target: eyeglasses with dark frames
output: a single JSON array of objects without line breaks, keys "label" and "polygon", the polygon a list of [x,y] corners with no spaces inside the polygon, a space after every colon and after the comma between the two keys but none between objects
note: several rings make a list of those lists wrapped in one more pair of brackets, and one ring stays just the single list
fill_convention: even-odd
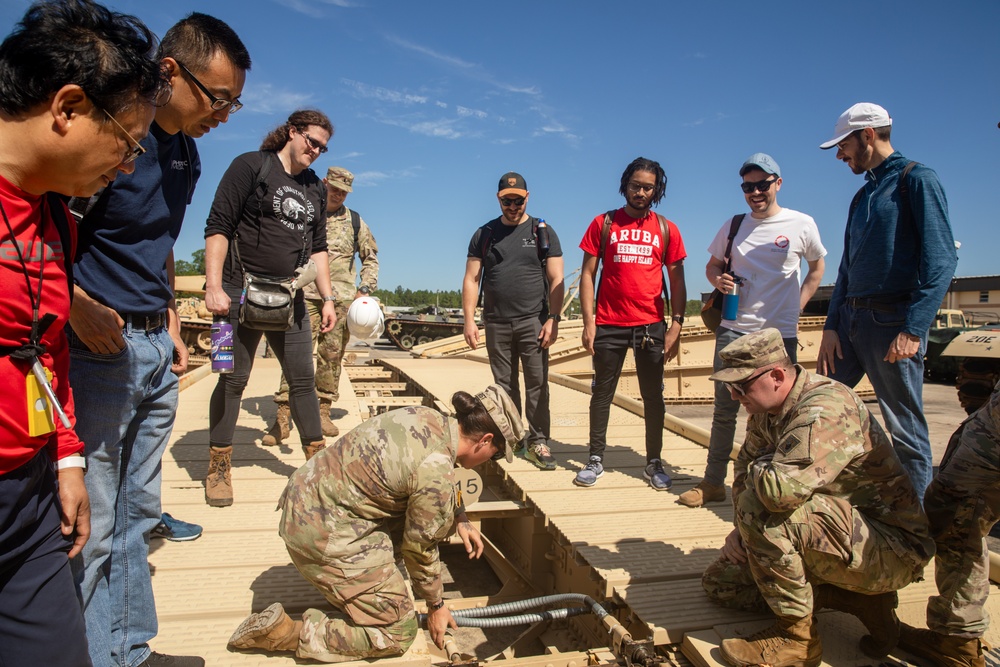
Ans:
[{"label": "eyeglasses with dark frames", "polygon": [[132,144],[127,150],[120,164],[125,165],[132,163],[140,156],[146,152],[140,144],[120,123],[112,114],[105,109],[100,108],[106,115],[122,132],[128,138],[128,143]]},{"label": "eyeglasses with dark frames", "polygon": [[775,368],[769,368],[758,373],[740,382],[728,382],[722,383],[729,389],[735,392],[741,396],[745,396],[751,384],[759,378],[771,372]]},{"label": "eyeglasses with dark frames", "polygon": [[328,147],[313,138],[305,132],[299,129],[299,133],[304,137],[306,141],[308,146],[313,150],[318,150],[320,154],[324,154],[328,151]]},{"label": "eyeglasses with dark frames", "polygon": [[519,207],[523,205],[526,199],[522,197],[520,198],[501,198],[501,204],[506,207],[514,206]]},{"label": "eyeglasses with dark frames", "polygon": [[201,83],[189,69],[180,61],[176,61],[178,65],[204,94],[208,97],[211,103],[211,108],[215,111],[222,111],[228,108],[228,113],[233,114],[239,111],[243,106],[239,99],[231,100],[227,100],[219,98],[212,94],[205,85]]},{"label": "eyeglasses with dark frames", "polygon": [[751,194],[756,190],[762,193],[768,192],[772,183],[776,182],[777,178],[770,178],[762,181],[752,182],[745,182],[740,184],[742,191],[747,194]]}]

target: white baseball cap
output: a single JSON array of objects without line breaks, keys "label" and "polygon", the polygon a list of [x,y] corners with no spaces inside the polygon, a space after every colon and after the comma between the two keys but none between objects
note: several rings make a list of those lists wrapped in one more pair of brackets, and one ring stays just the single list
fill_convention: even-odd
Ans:
[{"label": "white baseball cap", "polygon": [[892,126],[892,120],[886,110],[878,104],[862,102],[852,106],[839,117],[834,130],[834,137],[828,141],[820,145],[821,149],[831,149],[852,133],[860,129]]}]

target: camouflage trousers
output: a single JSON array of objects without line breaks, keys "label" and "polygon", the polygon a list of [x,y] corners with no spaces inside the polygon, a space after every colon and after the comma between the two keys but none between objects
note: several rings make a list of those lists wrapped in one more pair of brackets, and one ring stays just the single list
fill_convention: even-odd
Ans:
[{"label": "camouflage trousers", "polygon": [[1000,434],[989,433],[977,424],[966,422],[951,437],[938,472],[929,486],[924,501],[937,551],[935,558],[935,577],[939,595],[930,597],[927,609],[927,624],[930,629],[942,634],[973,638],[981,637],[989,626],[989,617],[983,608],[991,590],[988,577],[989,559],[985,538],[1000,516]]},{"label": "camouflage trousers", "polygon": [[346,618],[334,617],[318,609],[308,609],[302,614],[303,625],[296,654],[299,658],[308,658],[327,663],[402,655],[410,646],[418,633],[418,622],[407,586],[395,563],[346,569],[311,559],[289,549],[293,564],[303,576],[325,596]]},{"label": "camouflage trousers", "polygon": [[[311,322],[313,345],[316,350],[316,361],[315,382],[319,399],[334,402],[339,401],[339,387],[342,368],[342,358],[350,337],[350,333],[347,327],[347,312],[351,302],[335,302],[337,322],[333,329],[325,334],[320,332],[322,320],[321,310],[323,301],[314,299],[306,299],[305,302]],[[288,403],[288,383],[282,374],[278,391],[274,396],[275,403]]]},{"label": "camouflage trousers", "polygon": [[794,511],[776,514],[767,510],[752,491],[745,491],[737,501],[736,521],[747,555],[747,563],[735,564],[721,557],[707,568],[702,578],[703,587],[712,601],[726,607],[759,612],[769,609],[776,615],[787,618],[803,618],[813,612],[813,585],[826,583],[857,592],[871,594],[898,590],[920,577],[923,567],[916,555],[911,559],[899,558],[882,534],[896,529],[883,525],[877,526],[843,499],[827,495],[816,494]]}]

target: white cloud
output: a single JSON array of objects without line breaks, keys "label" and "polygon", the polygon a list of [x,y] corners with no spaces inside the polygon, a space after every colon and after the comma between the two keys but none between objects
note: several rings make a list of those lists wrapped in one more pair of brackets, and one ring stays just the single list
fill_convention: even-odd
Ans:
[{"label": "white cloud", "polygon": [[364,154],[356,151],[352,151],[343,155],[333,156],[337,159],[342,160],[351,159],[363,156]]},{"label": "white cloud", "polygon": [[408,50],[414,51],[430,58],[461,69],[471,69],[477,67],[477,65],[465,61],[460,58],[439,53],[433,49],[416,44],[393,35],[386,35],[386,39],[391,43]]},{"label": "white cloud", "polygon": [[377,187],[385,181],[410,179],[416,176],[421,169],[420,167],[411,167],[409,168],[387,171],[371,170],[355,174],[355,187]]},{"label": "white cloud", "polygon": [[240,99],[244,103],[246,111],[253,113],[260,113],[268,115],[279,114],[285,114],[308,105],[312,96],[306,93],[294,92],[289,90],[277,89],[272,83],[256,82],[248,85]]},{"label": "white cloud", "polygon": [[426,104],[428,100],[427,96],[416,95],[377,86],[374,86],[360,82],[348,79],[341,79],[342,83],[354,90],[358,97],[369,99],[374,99],[391,103],[408,105],[415,104]]},{"label": "white cloud", "polygon": [[325,16],[321,5],[329,5],[344,8],[364,7],[364,3],[351,0],[317,0],[286,0],[272,0],[277,4],[314,18],[320,18]]},{"label": "white cloud", "polygon": [[447,109],[448,108],[448,104],[444,102],[440,101],[435,101],[436,102],[434,104],[438,107],[443,109]]},{"label": "white cloud", "polygon": [[461,117],[474,117],[481,120],[487,118],[488,116],[487,112],[482,111],[461,106],[456,106],[456,112]]}]

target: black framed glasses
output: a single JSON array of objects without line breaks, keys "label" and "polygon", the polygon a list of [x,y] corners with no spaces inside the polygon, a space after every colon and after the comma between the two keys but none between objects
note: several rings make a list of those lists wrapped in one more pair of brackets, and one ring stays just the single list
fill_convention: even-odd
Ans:
[{"label": "black framed glasses", "polygon": [[525,198],[522,197],[518,198],[501,198],[500,201],[503,206],[508,207],[512,206],[519,207],[523,205],[525,201]]},{"label": "black framed glasses", "polygon": [[747,194],[752,194],[755,190],[763,193],[768,192],[772,183],[776,182],[777,178],[770,178],[762,181],[752,182],[745,182],[740,184],[742,191]]},{"label": "black framed glasses", "polygon": [[217,97],[210,92],[207,87],[203,85],[183,63],[176,61],[178,65],[195,84],[209,99],[211,103],[211,108],[215,111],[222,111],[228,109],[228,114],[233,114],[239,111],[243,106],[239,99],[231,100],[222,99]]},{"label": "black framed glasses", "polygon": [[304,131],[299,130],[299,134],[300,134],[304,137],[306,141],[308,146],[313,150],[318,150],[320,154],[324,154],[328,151],[328,147],[313,138]]},{"label": "black framed glasses", "polygon": [[132,163],[140,156],[146,152],[140,144],[120,123],[112,114],[105,109],[100,108],[106,115],[122,132],[127,138],[127,143],[132,145],[127,149],[123,158],[120,164],[125,165]]},{"label": "black framed glasses", "polygon": [[741,396],[745,396],[751,384],[759,378],[771,372],[774,368],[769,368],[754,375],[740,382],[724,382],[723,384],[730,390],[735,392]]}]

